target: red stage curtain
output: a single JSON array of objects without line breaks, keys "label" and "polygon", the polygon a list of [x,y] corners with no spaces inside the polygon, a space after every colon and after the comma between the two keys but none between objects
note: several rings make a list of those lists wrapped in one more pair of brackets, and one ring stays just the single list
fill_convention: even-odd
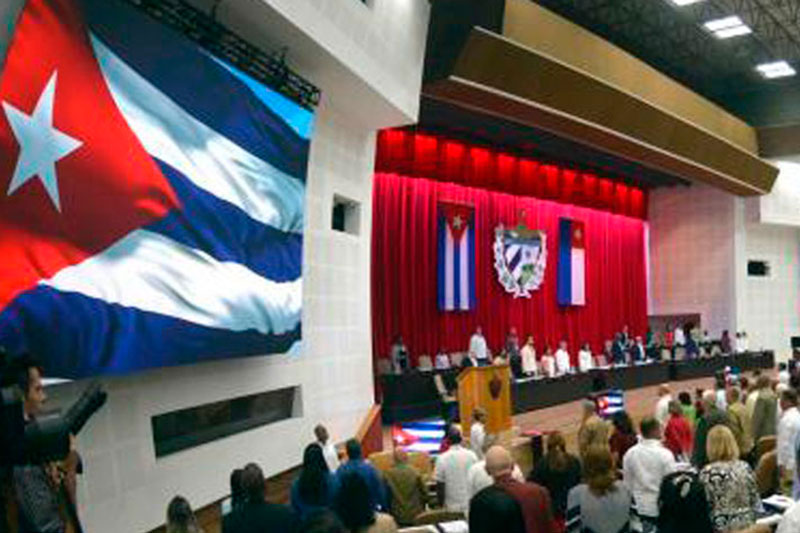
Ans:
[{"label": "red stage curtain", "polygon": [[[599,351],[604,340],[628,323],[633,334],[644,334],[646,327],[646,282],[643,220],[599,210],[437,181],[378,172],[374,178],[372,260],[372,309],[374,357],[387,357],[394,334],[402,334],[415,364],[419,354],[434,355],[441,348],[449,352],[466,351],[469,338],[477,325],[481,325],[491,349],[496,353],[510,327],[516,327],[521,340],[533,333],[540,356],[546,343],[554,346],[563,338],[569,342],[571,354],[575,357],[580,343],[590,342],[593,351]],[[474,205],[476,218],[476,281],[477,309],[470,312],[440,312],[437,307],[437,271],[436,208],[438,200],[450,200]],[[522,209],[526,214],[528,228],[546,231],[548,254],[544,285],[529,298],[516,299],[499,284],[493,264],[492,242],[497,224],[516,225]],[[558,221],[563,216],[584,221],[586,237],[586,306],[561,308],[556,300]],[[618,197],[609,190],[610,201],[621,205],[627,199]],[[590,184],[598,189],[608,188],[597,178]],[[571,194],[579,194],[573,187]]]}]

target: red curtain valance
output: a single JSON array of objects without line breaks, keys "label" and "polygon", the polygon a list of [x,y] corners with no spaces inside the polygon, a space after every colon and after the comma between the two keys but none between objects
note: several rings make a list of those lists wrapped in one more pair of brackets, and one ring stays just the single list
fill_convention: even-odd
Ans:
[{"label": "red curtain valance", "polygon": [[469,145],[458,141],[405,130],[383,130],[378,137],[376,160],[376,172],[393,173],[413,177],[418,177],[518,195],[552,200],[562,203],[586,207],[643,219],[647,218],[647,196],[645,190],[586,172],[507,154],[488,148]]}]

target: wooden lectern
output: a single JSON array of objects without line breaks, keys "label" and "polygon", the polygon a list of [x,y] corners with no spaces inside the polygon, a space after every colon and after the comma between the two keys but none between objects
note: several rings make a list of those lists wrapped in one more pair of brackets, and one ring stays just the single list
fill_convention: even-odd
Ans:
[{"label": "wooden lectern", "polygon": [[470,367],[463,370],[457,377],[459,410],[462,428],[465,438],[469,438],[471,425],[473,409],[478,406],[483,407],[487,411],[486,433],[498,434],[511,429],[511,417],[510,372],[508,364],[498,366]]}]

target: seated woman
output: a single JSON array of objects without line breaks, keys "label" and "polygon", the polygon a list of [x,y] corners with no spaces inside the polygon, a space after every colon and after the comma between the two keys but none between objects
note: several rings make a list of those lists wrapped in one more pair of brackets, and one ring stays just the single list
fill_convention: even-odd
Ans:
[{"label": "seated woman", "polygon": [[633,510],[633,499],[631,493],[617,477],[610,451],[605,447],[596,446],[590,448],[585,455],[583,468],[585,483],[577,486],[569,492],[566,519],[567,533],[628,533],[631,529],[631,521]]},{"label": "seated woman", "polygon": [[332,505],[337,488],[336,478],[329,470],[321,447],[316,443],[311,443],[305,449],[301,475],[292,483],[290,495],[291,506],[301,519],[313,512],[328,508]]},{"label": "seated woman", "polygon": [[371,500],[368,486],[362,477],[358,473],[352,472],[344,475],[341,480],[341,484],[335,498],[334,508],[341,521],[350,533],[396,533],[398,529],[395,521],[390,515],[377,512],[370,504]]},{"label": "seated woman", "polygon": [[755,479],[749,465],[739,459],[739,450],[734,435],[726,425],[717,425],[710,430],[707,437],[706,448],[709,464],[704,467],[700,474],[700,480],[704,486],[708,500],[713,528],[716,533],[725,533],[734,532],[755,525],[757,511],[763,510]]}]

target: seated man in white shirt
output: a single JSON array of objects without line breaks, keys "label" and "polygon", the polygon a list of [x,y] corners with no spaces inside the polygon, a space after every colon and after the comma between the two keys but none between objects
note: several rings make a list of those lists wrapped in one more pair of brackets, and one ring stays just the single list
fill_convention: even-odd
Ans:
[{"label": "seated man in white shirt", "polygon": [[678,468],[673,455],[661,442],[661,426],[654,417],[645,417],[640,424],[642,440],[626,452],[623,459],[623,481],[633,495],[635,504],[642,521],[645,526],[644,531],[654,531],[659,513],[658,499],[661,482],[664,477]]},{"label": "seated man in white shirt", "polygon": [[559,344],[559,348],[556,352],[555,357],[556,371],[556,375],[561,376],[570,373],[572,369],[570,357],[567,351],[567,345],[566,341],[561,341]]},{"label": "seated man in white shirt", "polygon": [[553,356],[552,349],[548,346],[547,346],[540,362],[542,374],[546,377],[554,377],[556,374],[555,357]]},{"label": "seated man in white shirt", "polygon": [[449,369],[451,365],[450,360],[448,356],[444,351],[445,350],[440,350],[435,359],[435,369],[440,370],[444,370]]},{"label": "seated man in white shirt", "polygon": [[437,458],[434,470],[434,478],[437,484],[436,489],[439,502],[447,511],[467,513],[470,497],[468,483],[468,472],[473,465],[478,462],[478,458],[474,452],[463,447],[461,431],[455,426],[451,426],[448,436],[451,445],[449,449]]},{"label": "seated man in white shirt", "polygon": [[524,375],[529,376],[536,375],[538,372],[538,367],[536,359],[536,353],[533,336],[528,336],[527,340],[520,353],[522,361],[522,370]]},{"label": "seated man in white shirt", "polygon": [[579,351],[578,356],[578,368],[580,372],[587,372],[594,367],[593,359],[589,344],[585,342],[583,346]]}]

